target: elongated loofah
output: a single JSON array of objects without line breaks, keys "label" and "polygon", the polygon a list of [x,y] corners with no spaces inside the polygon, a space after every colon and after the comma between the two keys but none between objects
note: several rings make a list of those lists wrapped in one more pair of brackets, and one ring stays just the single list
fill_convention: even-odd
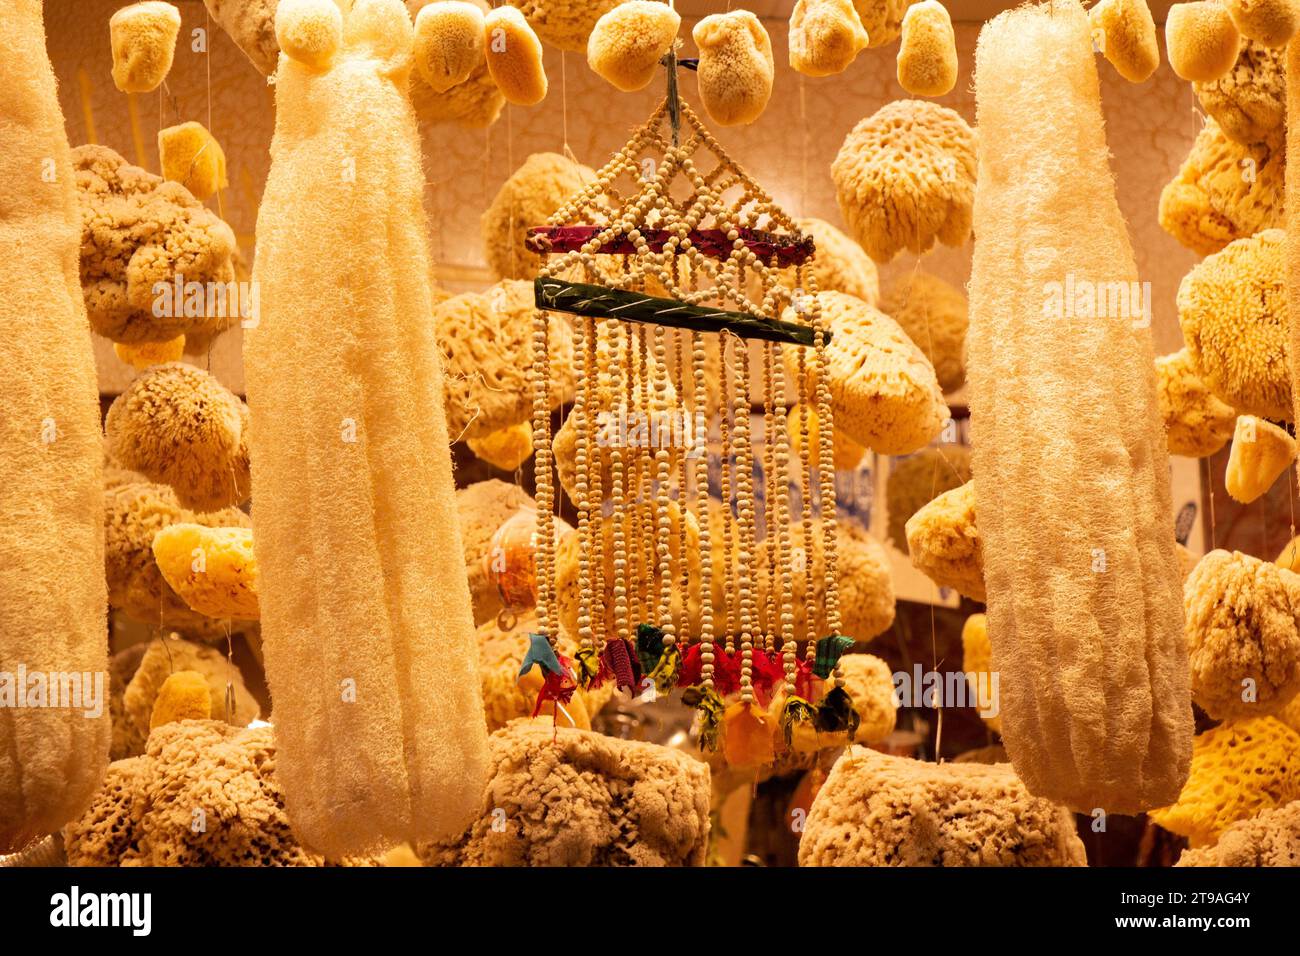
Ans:
[{"label": "elongated loofah", "polygon": [[799,0],[794,5],[788,28],[789,62],[792,69],[807,76],[820,77],[842,73],[868,45],[869,37],[851,0]]},{"label": "elongated loofah", "polygon": [[957,488],[943,493],[917,511],[906,523],[907,549],[914,566],[941,587],[949,587],[974,600],[983,602],[987,600],[984,578],[984,545],[976,520],[976,504],[974,482],[970,481]]},{"label": "elongated loofah", "polygon": [[179,182],[198,200],[207,199],[218,190],[227,187],[226,158],[219,144],[202,124],[192,121],[160,130],[158,137],[161,169],[165,180]]},{"label": "elongated loofah", "polygon": [[524,244],[528,228],[542,224],[573,195],[595,180],[595,171],[558,153],[537,153],[529,156],[502,185],[481,218],[480,226],[488,267],[498,279],[535,279],[542,263],[539,254],[528,250]]},{"label": "elongated loofah", "polygon": [[[1182,624],[1181,577],[1173,530],[1165,440],[1160,424],[1148,314],[1118,307],[1118,291],[1137,294],[1137,274],[1109,168],[1096,64],[1088,40],[1088,18],[1078,2],[1057,2],[1005,12],[984,26],[977,49],[976,101],[981,143],[968,345],[974,459],[994,667],[1000,674],[1004,742],[1018,774],[1032,793],[1058,800],[1082,812],[1132,813],[1173,800],[1188,774],[1192,732],[1189,678]],[[1041,417],[1067,405],[1046,435]],[[1099,309],[1086,296],[1113,283]],[[1067,282],[1076,291],[1070,312],[1062,307]]]},{"label": "elongated loofah", "polygon": [[1233,23],[1243,37],[1274,48],[1285,46],[1296,33],[1299,25],[1294,0],[1224,0],[1224,4]]},{"label": "elongated loofah", "polygon": [[467,80],[485,56],[484,12],[477,5],[461,0],[443,0],[421,7],[415,21],[415,64],[421,76],[435,92],[440,94]]},{"label": "elongated loofah", "polygon": [[[969,615],[963,626],[961,634],[963,652],[962,669],[966,674],[970,693],[974,695],[973,699],[978,701],[981,688],[979,682],[983,680],[985,689],[991,688],[992,660],[992,650],[988,632],[987,615],[983,613]],[[997,733],[1001,732],[1001,713],[980,713],[981,719],[989,729]]]},{"label": "elongated loofah", "polygon": [[1232,67],[1237,57],[1241,37],[1225,5],[1217,0],[1195,0],[1195,2],[1175,3],[1166,14],[1165,34],[1168,59],[1171,67],[1180,78],[1191,81],[1211,82],[1225,75]]},{"label": "elongated loofah", "polygon": [[1159,49],[1154,21],[1146,0],[1102,0],[1088,12],[1095,42],[1100,32],[1101,52],[1123,77],[1131,82],[1142,83],[1159,67]]},{"label": "elongated loofah", "polygon": [[[266,671],[275,705],[278,769],[290,818],[304,843],[332,855],[457,832],[475,811],[487,773],[486,733],[479,690],[472,612],[455,512],[441,365],[433,326],[427,224],[421,201],[424,181],[415,116],[406,95],[413,41],[412,22],[399,0],[356,0],[344,26],[344,42],[331,69],[321,72],[283,55],[276,80],[277,116],[270,171],[258,219],[258,251],[253,273],[262,293],[262,323],[244,334],[245,368],[252,418],[256,539]],[[348,158],[356,164],[354,182],[338,172]]]},{"label": "elongated loofah", "polygon": [[880,304],[881,310],[893,318],[926,356],[934,367],[940,387],[946,393],[957,390],[965,382],[965,341],[968,324],[968,303],[962,291],[936,276],[918,269],[903,274],[890,288]]},{"label": "elongated loofah", "polygon": [[659,0],[630,0],[614,7],[597,21],[587,42],[586,51],[588,65],[597,74],[621,91],[630,92],[643,89],[655,79],[661,69],[660,60],[672,47],[680,27],[680,16],[671,5]]},{"label": "elongated loofah", "polygon": [[156,89],[166,77],[172,65],[181,21],[179,10],[171,4],[154,0],[146,0],[120,8],[110,19],[109,24],[113,60],[112,75],[115,86],[124,93],[149,93]]},{"label": "elongated loofah", "polygon": [[1198,458],[1213,455],[1225,445],[1235,429],[1237,417],[1235,410],[1215,396],[1200,378],[1188,350],[1185,346],[1177,352],[1156,358],[1157,394],[1161,415],[1165,425],[1168,450],[1170,454]]},{"label": "elongated loofah", "polygon": [[1231,497],[1242,503],[1250,503],[1264,494],[1296,458],[1296,441],[1286,430],[1266,420],[1251,416],[1241,416],[1237,421],[1233,442],[1225,474],[1225,488]]},{"label": "elongated loofah", "polygon": [[1286,92],[1285,49],[1272,48],[1248,39],[1242,45],[1233,69],[1215,82],[1192,84],[1199,103],[1218,124],[1224,135],[1238,143],[1249,145],[1271,138],[1276,140],[1282,132],[1286,109]]},{"label": "elongated loofah", "polygon": [[180,361],[184,353],[185,337],[182,333],[174,339],[161,342],[145,342],[134,345],[114,342],[114,352],[120,360],[139,370],[143,370],[156,365]]},{"label": "elongated loofah", "polygon": [[184,670],[175,672],[166,679],[159,690],[150,719],[150,729],[181,720],[209,720],[211,704],[207,680],[201,672]]},{"label": "elongated loofah", "polygon": [[771,96],[774,74],[774,60],[769,36],[757,17],[747,10],[709,15],[697,23],[692,34],[700,53],[697,77],[701,102],[712,120],[722,126],[746,125],[752,123],[762,114]]},{"label": "elongated loofah", "polygon": [[[0,204],[0,392],[5,398],[0,427],[0,671],[0,788],[0,855],[15,852],[57,830],[84,810],[105,774],[111,730],[107,704],[106,601],[103,573],[102,451],[96,378],[78,275],[79,217],[69,150],[49,59],[39,0],[0,0],[0,45],[6,63],[0,73],[0,116],[5,117],[0,172],[5,197]],[[15,695],[30,701],[31,681],[16,687],[20,665],[30,674],[77,674],[81,701],[44,699],[45,706],[21,706]],[[98,678],[101,710],[96,716],[91,696]]]},{"label": "elongated loofah", "polygon": [[546,97],[548,85],[543,63],[541,42],[520,11],[513,6],[500,6],[490,11],[484,19],[484,33],[488,71],[507,102],[523,106],[534,106]]},{"label": "elongated loofah", "polygon": [[256,620],[260,617],[258,602],[259,578],[251,530],[244,527],[224,527],[212,528],[190,523],[177,523],[162,529],[153,537],[152,550],[164,579],[193,610],[212,618]]},{"label": "elongated loofah", "polygon": [[897,78],[900,85],[909,93],[920,96],[941,96],[951,91],[956,83],[958,64],[953,26],[947,10],[938,0],[922,0],[908,8],[902,23],[900,48],[897,57]]}]

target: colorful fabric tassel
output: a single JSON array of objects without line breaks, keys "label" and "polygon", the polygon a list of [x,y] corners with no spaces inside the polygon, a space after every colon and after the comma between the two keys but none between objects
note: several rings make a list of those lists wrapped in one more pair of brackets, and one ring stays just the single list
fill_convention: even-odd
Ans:
[{"label": "colorful fabric tassel", "polygon": [[846,732],[851,742],[860,722],[860,717],[854,707],[850,695],[843,687],[835,687],[829,691],[817,707],[814,722],[815,729],[823,733],[835,733]]},{"label": "colorful fabric tassel", "polygon": [[588,647],[578,650],[575,655],[574,666],[577,683],[581,688],[594,690],[600,687],[606,675],[606,670],[603,666],[603,661],[593,648]]},{"label": "colorful fabric tassel", "polygon": [[779,654],[756,648],[753,653],[751,674],[756,696],[761,704],[765,706],[771,701],[775,689],[784,684],[784,664]]},{"label": "colorful fabric tassel", "polygon": [[683,703],[696,709],[699,715],[699,744],[702,751],[715,752],[718,748],[720,731],[724,708],[723,700],[714,689],[697,686],[691,686],[683,692]]},{"label": "colorful fabric tassel", "polygon": [[836,634],[820,638],[817,643],[815,659],[813,670],[816,675],[825,681],[830,676],[842,655],[850,649],[855,642],[851,637]]},{"label": "colorful fabric tassel", "polygon": [[775,759],[775,749],[770,721],[762,708],[755,702],[736,701],[727,707],[723,716],[723,756],[732,767],[741,768],[770,765]]},{"label": "colorful fabric tassel", "polygon": [[785,701],[780,713],[779,723],[787,748],[793,748],[793,740],[794,732],[796,724],[815,724],[815,712],[813,707],[807,700],[796,695],[789,695]]},{"label": "colorful fabric tassel", "polygon": [[809,701],[817,699],[820,683],[813,673],[813,666],[811,662],[803,658],[796,660],[795,694]]},{"label": "colorful fabric tassel", "polygon": [[530,642],[529,647],[524,657],[518,677],[522,678],[535,666],[540,666],[545,674],[562,674],[563,670],[555,651],[546,635],[535,633],[529,633]]},{"label": "colorful fabric tassel", "polygon": [[616,688],[634,693],[638,691],[640,680],[639,663],[631,647],[631,642],[624,638],[613,638],[607,641],[603,653],[603,662],[611,671]]},{"label": "colorful fabric tassel", "polygon": [[727,651],[719,645],[715,645],[715,656],[713,677],[714,685],[720,696],[725,697],[738,691],[740,686],[741,662],[739,651]]},{"label": "colorful fabric tassel", "polygon": [[681,654],[676,643],[665,646],[656,664],[649,675],[654,682],[657,692],[664,694],[670,693],[676,685],[681,668]]},{"label": "colorful fabric tassel", "polygon": [[699,683],[702,679],[702,645],[697,643],[689,646],[682,655],[677,680],[677,687],[690,687]]},{"label": "colorful fabric tassel", "polygon": [[636,633],[636,644],[641,673],[646,674],[653,672],[658,664],[664,648],[664,632],[657,626],[643,623],[637,626]]}]

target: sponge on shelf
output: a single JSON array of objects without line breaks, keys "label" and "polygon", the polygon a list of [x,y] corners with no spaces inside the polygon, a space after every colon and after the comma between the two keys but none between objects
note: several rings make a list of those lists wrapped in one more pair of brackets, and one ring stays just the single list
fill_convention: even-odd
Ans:
[{"label": "sponge on shelf", "polygon": [[443,93],[468,79],[485,55],[484,13],[477,5],[461,0],[443,0],[422,7],[416,16],[414,50],[416,68],[435,93]]},{"label": "sponge on shelf", "polygon": [[113,343],[116,356],[122,361],[139,370],[143,370],[156,365],[180,361],[183,357],[186,338],[182,333],[173,339],[159,342],[143,342],[135,344]]},{"label": "sponge on shelf", "polygon": [[1101,31],[1101,52],[1123,78],[1139,84],[1149,78],[1159,65],[1159,49],[1154,21],[1146,0],[1101,0],[1088,14],[1094,37]]},{"label": "sponge on shelf", "polygon": [[700,52],[697,78],[700,97],[707,114],[721,126],[746,125],[753,122],[762,114],[771,96],[774,74],[774,60],[769,36],[757,17],[749,11],[737,10],[708,16],[698,22],[693,31],[693,38]]},{"label": "sponge on shelf", "polygon": [[900,46],[897,56],[897,78],[900,85],[910,94],[923,96],[941,96],[951,91],[956,84],[958,65],[954,31],[948,11],[938,0],[922,0],[909,7],[903,19]]},{"label": "sponge on shelf", "polygon": [[680,15],[667,3],[656,0],[631,0],[616,6],[599,18],[587,42],[587,63],[593,71],[622,92],[631,92],[645,88],[654,78],[660,65],[660,60],[672,48],[680,26]]},{"label": "sponge on shelf", "polygon": [[1225,487],[1231,497],[1245,505],[1262,496],[1296,458],[1296,441],[1286,430],[1266,420],[1253,416],[1245,415],[1238,418],[1225,474]]},{"label": "sponge on shelf", "polygon": [[153,538],[152,550],[164,579],[191,609],[212,618],[254,620],[260,617],[258,602],[259,579],[251,529],[244,527],[211,527],[190,523],[177,523],[160,530]]},{"label": "sponge on shelf", "polygon": [[150,719],[150,730],[165,724],[186,719],[205,720],[210,718],[211,703],[208,682],[204,675],[196,671],[178,671],[167,678],[159,690]]},{"label": "sponge on shelf", "polygon": [[869,37],[851,0],[798,0],[793,9],[788,28],[789,62],[794,70],[807,76],[820,77],[837,74],[845,70],[868,44]]},{"label": "sponge on shelf", "polygon": [[181,22],[179,10],[170,3],[147,0],[119,8],[110,19],[110,38],[113,60],[112,74],[115,86],[124,93],[148,93],[157,88],[166,77],[172,65]]},{"label": "sponge on shelf", "polygon": [[510,103],[523,106],[534,106],[545,98],[549,86],[543,65],[541,42],[518,8],[506,5],[492,9],[483,20],[488,71],[505,98]]},{"label": "sponge on shelf", "polygon": [[206,199],[218,190],[227,187],[226,158],[218,142],[204,126],[196,121],[188,122],[160,130],[158,137],[161,170],[165,180],[178,182],[200,201]]},{"label": "sponge on shelf", "polygon": [[1231,69],[1237,58],[1241,37],[1225,5],[1217,0],[1194,0],[1194,2],[1176,3],[1168,10],[1166,22],[1166,43],[1169,62],[1175,73],[1184,80],[1206,82],[1217,80]]}]

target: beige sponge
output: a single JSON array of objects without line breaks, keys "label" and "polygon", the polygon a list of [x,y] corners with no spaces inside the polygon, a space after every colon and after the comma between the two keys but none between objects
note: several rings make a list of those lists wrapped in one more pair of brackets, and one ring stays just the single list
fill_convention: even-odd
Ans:
[{"label": "beige sponge", "polygon": [[547,96],[548,83],[542,59],[541,42],[521,12],[515,7],[506,5],[492,9],[484,19],[485,49],[489,73],[508,103],[524,106],[534,106]]},{"label": "beige sponge", "polygon": [[525,421],[495,430],[481,437],[467,437],[466,443],[475,456],[502,471],[513,472],[522,466],[533,454],[533,438],[531,422]]},{"label": "beige sponge", "polygon": [[893,318],[924,353],[934,367],[940,387],[946,393],[954,391],[965,382],[965,340],[969,322],[967,299],[961,290],[929,272],[915,269],[903,274],[891,285],[880,304],[881,310]]},{"label": "beige sponge", "polygon": [[244,527],[226,527],[212,528],[190,523],[177,523],[160,530],[153,539],[152,550],[164,579],[193,610],[212,618],[257,620],[260,616],[258,601],[258,566],[254,555],[251,529]]},{"label": "beige sponge", "polygon": [[1213,845],[1184,851],[1175,865],[1181,867],[1300,867],[1300,799],[1282,806],[1263,811],[1258,816],[1232,824],[1224,830]]},{"label": "beige sponge", "polygon": [[279,0],[275,15],[275,28],[277,40],[282,51],[292,59],[306,66],[321,69],[329,67],[343,40],[343,20],[340,6],[330,0]]},{"label": "beige sponge", "polygon": [[1195,0],[1195,2],[1175,3],[1167,12],[1165,32],[1169,63],[1176,74],[1184,80],[1206,82],[1217,80],[1229,71],[1237,58],[1241,37],[1225,5],[1217,0]]},{"label": "beige sponge", "polygon": [[1285,48],[1271,48],[1250,39],[1242,43],[1234,68],[1215,82],[1193,84],[1193,89],[1202,107],[1218,124],[1223,133],[1234,142],[1247,145],[1258,143],[1268,138],[1277,140],[1282,132],[1286,113]]},{"label": "beige sponge", "polygon": [[204,200],[227,185],[226,158],[218,142],[203,125],[194,120],[182,124],[165,128],[158,133],[160,163],[165,180],[179,182],[197,199]]},{"label": "beige sponge", "polygon": [[1242,503],[1250,503],[1264,494],[1296,458],[1296,441],[1286,430],[1266,420],[1251,416],[1242,416],[1237,419],[1233,442],[1225,474],[1225,487],[1231,497]]},{"label": "beige sponge", "polygon": [[941,96],[951,91],[956,84],[958,65],[954,31],[948,11],[938,0],[922,0],[908,8],[902,23],[901,40],[897,60],[897,80],[904,90],[917,96]]},{"label": "beige sponge", "polygon": [[588,64],[593,71],[621,91],[630,92],[642,89],[651,83],[659,72],[661,58],[672,48],[682,19],[670,4],[656,0],[630,0],[617,5],[598,20],[587,42],[586,52]]},{"label": "beige sponge", "polygon": [[180,361],[184,353],[186,337],[182,334],[173,339],[160,342],[145,342],[134,344],[114,343],[114,352],[120,360],[139,370],[143,370],[156,365]]},{"label": "beige sponge", "polygon": [[869,37],[851,0],[797,0],[792,11],[788,29],[789,59],[790,65],[796,72],[815,77],[827,76],[843,72],[868,45]]},{"label": "beige sponge", "polygon": [[1237,419],[1235,410],[1214,395],[1201,379],[1186,347],[1177,352],[1156,358],[1157,392],[1161,415],[1165,425],[1169,454],[1197,458],[1210,456],[1219,451],[1232,435]]},{"label": "beige sponge", "polygon": [[886,485],[885,504],[889,539],[900,552],[907,554],[906,522],[923,506],[944,492],[957,488],[971,479],[969,446],[955,444],[946,444],[927,447],[912,455],[890,460]]},{"label": "beige sponge", "polygon": [[1154,21],[1146,0],[1102,0],[1088,13],[1095,41],[1099,41],[1102,54],[1126,80],[1136,83],[1144,82],[1159,66],[1159,49]]},{"label": "beige sponge", "polygon": [[950,587],[975,601],[987,601],[984,579],[984,547],[976,521],[976,508],[974,482],[970,481],[957,488],[943,493],[917,511],[906,523],[906,532],[909,555],[914,566],[941,587]]},{"label": "beige sponge", "polygon": [[170,3],[147,0],[120,8],[110,19],[109,24],[113,59],[112,76],[117,89],[127,93],[148,93],[157,88],[166,77],[172,65],[181,22],[180,11]]},{"label": "beige sponge", "polygon": [[528,228],[541,225],[577,192],[595,180],[595,171],[559,153],[537,153],[529,156],[502,185],[481,217],[480,226],[488,267],[498,279],[536,279],[541,263],[540,255],[526,248],[525,243]]},{"label": "beige sponge", "polygon": [[756,16],[745,9],[712,15],[699,21],[693,29],[693,38],[700,52],[697,74],[700,97],[706,111],[713,121],[723,126],[746,125],[755,121],[767,106],[773,88],[774,60],[769,36]]},{"label": "beige sponge", "polygon": [[165,724],[188,719],[207,720],[210,716],[211,703],[207,681],[204,675],[196,671],[177,671],[167,678],[159,690],[150,719],[150,730]]},{"label": "beige sponge", "polygon": [[[798,228],[814,240],[816,252],[812,268],[819,291],[838,291],[852,295],[874,306],[879,306],[880,290],[878,271],[875,263],[857,242],[829,222],[814,218],[804,218],[797,221]],[[788,272],[782,277],[788,286],[794,287],[796,277]]]},{"label": "beige sponge", "polygon": [[[962,660],[962,670],[967,676],[968,683],[974,681],[968,690],[978,702],[982,681],[985,690],[992,688],[992,648],[988,631],[987,614],[976,613],[969,616],[963,626],[961,636],[963,653]],[[1001,733],[1001,713],[986,714],[981,711],[980,716],[987,727],[995,733]]]},{"label": "beige sponge", "polygon": [[461,0],[444,0],[420,8],[415,21],[415,62],[420,75],[436,93],[443,93],[468,79],[485,55],[484,13],[477,5]]},{"label": "beige sponge", "polygon": [[1297,11],[1293,0],[1223,0],[1233,22],[1243,37],[1273,48],[1284,47],[1296,33],[1298,28]]}]

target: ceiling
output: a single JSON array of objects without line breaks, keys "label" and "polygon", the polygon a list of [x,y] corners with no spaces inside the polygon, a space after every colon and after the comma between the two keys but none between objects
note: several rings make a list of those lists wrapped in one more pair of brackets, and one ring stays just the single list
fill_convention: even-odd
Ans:
[{"label": "ceiling", "polygon": [[[699,17],[731,9],[746,9],[765,19],[788,19],[796,0],[675,0],[675,8],[685,17]],[[1003,11],[1019,4],[1013,0],[943,0],[954,22],[982,22]],[[1148,0],[1153,16],[1157,23],[1163,23],[1168,9],[1172,4],[1169,0]],[[1092,5],[1086,0],[1085,5]]]}]

